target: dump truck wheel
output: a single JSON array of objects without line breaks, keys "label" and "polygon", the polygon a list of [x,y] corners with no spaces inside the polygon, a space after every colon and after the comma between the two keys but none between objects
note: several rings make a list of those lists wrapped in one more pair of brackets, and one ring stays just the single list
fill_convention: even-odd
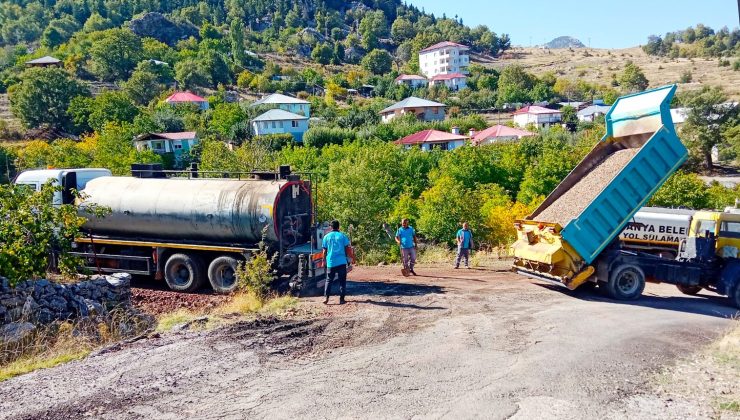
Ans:
[{"label": "dump truck wheel", "polygon": [[210,264],[208,270],[208,279],[213,289],[216,293],[225,294],[231,293],[237,288],[238,284],[236,273],[238,265],[238,261],[234,258],[227,256],[222,256],[213,260]]},{"label": "dump truck wheel", "polygon": [[638,266],[627,264],[618,267],[613,271],[608,284],[608,289],[610,294],[614,299],[623,300],[630,300],[638,298],[643,292],[645,285],[645,277],[644,273]]},{"label": "dump truck wheel", "polygon": [[702,286],[693,286],[677,285],[678,290],[682,292],[683,294],[692,296],[697,294],[698,293],[702,290]]},{"label": "dump truck wheel", "polygon": [[181,292],[193,292],[199,289],[202,285],[204,279],[203,273],[204,273],[202,261],[199,257],[193,255],[183,254],[174,254],[168,258],[164,268],[164,275],[166,283],[171,290]]},{"label": "dump truck wheel", "polygon": [[740,280],[738,280],[737,282],[736,280],[734,287],[730,292],[729,298],[731,302],[736,308],[740,309]]}]

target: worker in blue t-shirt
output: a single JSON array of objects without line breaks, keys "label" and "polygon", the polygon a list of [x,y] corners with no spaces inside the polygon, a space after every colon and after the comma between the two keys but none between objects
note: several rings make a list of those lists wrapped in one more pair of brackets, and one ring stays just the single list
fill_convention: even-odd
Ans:
[{"label": "worker in blue t-shirt", "polygon": [[[395,238],[400,247],[403,266],[405,270],[409,270],[409,272],[415,276],[417,275],[414,270],[414,264],[415,266],[417,240],[414,228],[409,225],[409,219],[403,218],[401,227],[398,228]],[[405,273],[403,274],[407,276],[409,274]]]},{"label": "worker in blue t-shirt", "polygon": [[469,229],[468,223],[464,222],[461,229],[458,230],[456,236],[457,248],[457,254],[454,268],[458,269],[460,264],[461,258],[464,258],[466,268],[470,269],[469,262],[469,253],[473,246],[473,242],[472,233]]},{"label": "worker in blue t-shirt", "polygon": [[345,295],[347,271],[347,264],[351,262],[349,257],[350,253],[349,248],[350,242],[347,236],[343,233],[339,231],[340,225],[338,221],[334,219],[331,223],[332,231],[325,235],[322,240],[323,256],[326,262],[327,272],[327,277],[325,284],[324,296],[325,296],[324,304],[328,304],[331,289],[331,285],[335,278],[338,277],[340,288],[340,304],[345,304]]}]

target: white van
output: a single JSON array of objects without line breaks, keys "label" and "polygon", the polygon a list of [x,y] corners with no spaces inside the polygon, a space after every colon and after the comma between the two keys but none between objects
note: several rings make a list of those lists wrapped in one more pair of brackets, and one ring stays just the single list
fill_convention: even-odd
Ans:
[{"label": "white van", "polygon": [[54,180],[55,184],[63,186],[63,191],[54,192],[53,205],[67,204],[72,203],[74,198],[69,193],[69,189],[83,190],[90,180],[101,177],[112,176],[112,174],[108,169],[98,168],[74,168],[72,169],[57,169],[35,170],[29,170],[19,173],[13,183],[17,185],[28,185],[36,191],[39,191],[42,186],[50,180]]}]

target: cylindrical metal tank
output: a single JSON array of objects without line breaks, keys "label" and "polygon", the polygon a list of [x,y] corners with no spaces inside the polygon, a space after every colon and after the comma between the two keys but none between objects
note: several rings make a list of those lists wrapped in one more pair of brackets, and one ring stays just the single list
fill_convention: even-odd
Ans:
[{"label": "cylindrical metal tank", "polygon": [[81,207],[88,203],[92,203],[110,208],[112,213],[102,218],[88,217],[88,221],[82,229],[96,234],[146,239],[157,239],[210,242],[215,243],[256,243],[261,240],[263,229],[267,226],[267,240],[279,241],[279,232],[284,232],[291,217],[301,217],[298,221],[294,220],[288,229],[293,232],[297,229],[307,233],[310,222],[310,190],[300,181],[196,179],[145,179],[126,177],[102,177],[89,181],[83,192],[84,200]]}]

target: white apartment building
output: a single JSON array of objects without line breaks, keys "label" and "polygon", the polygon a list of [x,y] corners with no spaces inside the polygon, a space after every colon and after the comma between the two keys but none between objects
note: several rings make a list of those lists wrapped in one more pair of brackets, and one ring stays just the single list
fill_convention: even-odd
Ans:
[{"label": "white apartment building", "polygon": [[419,52],[419,64],[421,72],[430,79],[437,75],[442,74],[459,73],[468,74],[469,60],[469,56],[467,53],[470,47],[452,42],[446,41],[431,46]]}]

